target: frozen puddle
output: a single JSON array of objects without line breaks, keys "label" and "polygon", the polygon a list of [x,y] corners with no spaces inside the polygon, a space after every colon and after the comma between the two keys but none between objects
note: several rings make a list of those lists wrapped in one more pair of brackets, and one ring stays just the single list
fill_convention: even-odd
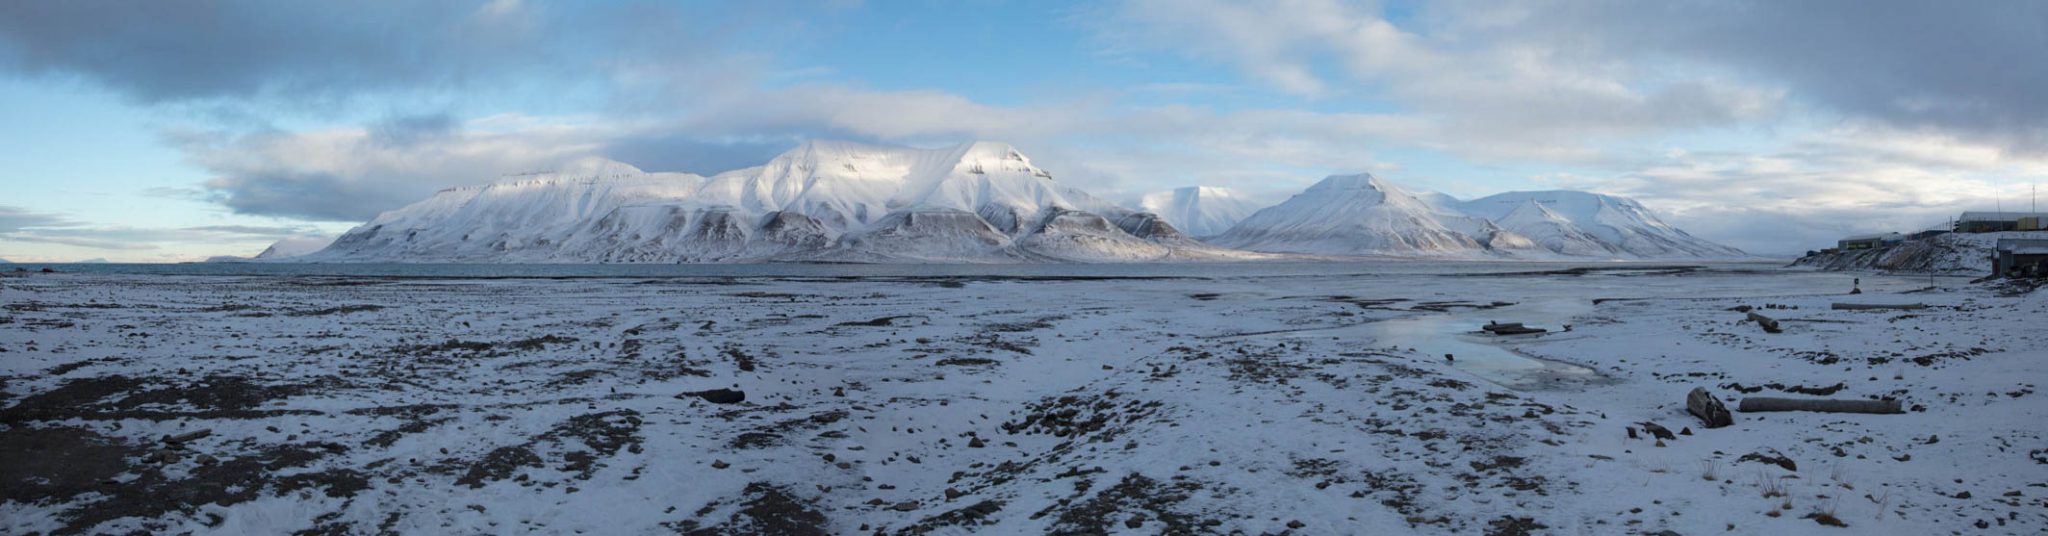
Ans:
[{"label": "frozen puddle", "polygon": [[1579,365],[1529,357],[1497,344],[1494,340],[1502,337],[1474,332],[1489,321],[1518,322],[1553,330],[1548,334],[1505,336],[1510,338],[1531,337],[1554,337],[1573,316],[1592,310],[1587,300],[1548,299],[1496,309],[1471,311],[1464,310],[1380,321],[1364,326],[1375,344],[1414,349],[1423,355],[1440,358],[1447,354],[1454,356],[1453,366],[1505,387],[1518,390],[1565,389],[1613,381],[1593,370]]}]

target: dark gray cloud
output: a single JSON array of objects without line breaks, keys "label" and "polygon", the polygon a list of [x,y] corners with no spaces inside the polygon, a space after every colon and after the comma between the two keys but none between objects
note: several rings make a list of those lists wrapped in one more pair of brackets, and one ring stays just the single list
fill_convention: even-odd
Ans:
[{"label": "dark gray cloud", "polygon": [[[1611,0],[1565,0],[1526,7],[1527,15],[1504,27],[1479,28],[1528,42],[1542,42],[1585,58],[1626,58],[1643,65],[1682,65],[1700,75],[1731,74],[1767,84],[1782,84],[1791,99],[1855,117],[1873,119],[1896,127],[1944,131],[2029,152],[2048,152],[2048,88],[2048,2],[2024,1],[1929,2],[1910,0],[1847,0],[1687,2],[1646,2]],[[1480,2],[1451,9],[1500,10],[1496,3]]]},{"label": "dark gray cloud", "polygon": [[256,169],[221,176],[207,183],[207,187],[217,193],[221,204],[238,213],[296,218],[320,221],[363,221],[379,213],[423,198],[405,190],[387,187],[395,178],[388,176],[364,176],[346,177],[327,172],[280,169]]},{"label": "dark gray cloud", "polygon": [[732,141],[704,140],[684,133],[669,133],[627,137],[614,141],[600,152],[608,157],[648,171],[675,171],[711,175],[726,171],[760,165],[777,155],[797,145],[809,137],[774,138],[766,140],[750,140]]},{"label": "dark gray cloud", "polygon": [[[199,2],[132,2],[116,0],[74,0],[53,2],[0,2],[0,68],[35,75],[82,78],[144,103],[261,101],[292,106],[347,99],[365,94],[413,95],[441,90],[518,87],[603,79],[626,67],[646,68],[713,55],[721,49],[721,39],[772,22],[773,6],[727,8],[645,0],[591,3],[524,2],[511,0],[312,2],[278,2],[262,0],[214,0]],[[772,35],[762,31],[753,36],[767,41]]]},{"label": "dark gray cloud", "polygon": [[369,131],[369,142],[386,146],[396,146],[413,145],[446,138],[456,133],[459,126],[453,117],[444,113],[395,117],[370,126]]},{"label": "dark gray cloud", "polygon": [[438,84],[476,76],[513,65],[522,54],[537,52],[524,44],[527,34],[516,13],[494,18],[485,4],[470,2],[371,2],[311,3],[229,0],[202,2],[131,2],[108,0],[0,3],[0,63],[31,73],[74,75],[88,79],[147,103],[219,97],[336,95],[359,90]]}]

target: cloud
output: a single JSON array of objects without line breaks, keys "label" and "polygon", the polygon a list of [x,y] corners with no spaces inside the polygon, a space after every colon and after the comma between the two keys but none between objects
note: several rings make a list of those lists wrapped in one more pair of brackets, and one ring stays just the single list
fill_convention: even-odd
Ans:
[{"label": "cloud", "polygon": [[49,227],[58,227],[76,225],[73,221],[58,215],[35,212],[16,207],[0,205],[0,234],[17,232],[28,228]]},{"label": "cloud", "polygon": [[450,83],[518,66],[522,56],[544,51],[531,46],[533,14],[508,3],[478,5],[466,2],[295,4],[247,0],[192,3],[130,2],[84,0],[71,2],[10,2],[0,5],[0,64],[33,74],[71,75],[89,79],[146,103],[212,98],[341,96],[358,90],[403,88]]},{"label": "cloud", "polygon": [[633,72],[721,57],[750,44],[771,44],[800,26],[777,14],[789,6],[709,6],[650,1],[583,3],[514,0],[295,4],[255,0],[226,0],[186,3],[79,0],[70,2],[0,2],[0,69],[36,76],[83,79],[145,104],[211,103],[234,104],[261,103],[291,108],[332,106],[370,94],[436,100],[473,97],[478,93],[541,90],[551,95],[574,83],[615,80]]},{"label": "cloud", "polygon": [[2022,207],[2028,193],[2026,180],[1998,180],[1994,177],[2048,177],[2048,159],[2009,153],[1995,146],[1974,144],[1957,137],[1868,127],[1815,131],[1770,152],[1677,152],[1636,163],[1631,170],[1608,176],[1560,176],[1547,179],[1553,184],[1644,198],[1674,224],[1692,233],[1756,252],[1784,254],[1826,247],[1842,236],[1872,232],[1911,231],[1941,226],[1962,211]]},{"label": "cloud", "polygon": [[51,236],[37,232],[0,234],[0,240],[35,243],[55,244],[105,250],[128,251],[153,250],[159,247],[153,244],[127,242],[89,238],[65,236]]},{"label": "cloud", "polygon": [[1495,2],[1468,2],[1443,5],[1442,18],[1464,37],[1494,36],[1498,40],[1544,47],[1579,63],[1664,66],[1659,75],[1698,78],[1720,74],[1783,90],[1787,98],[1823,111],[1907,130],[1930,130],[2008,149],[2043,154],[2048,152],[2048,87],[2048,62],[2041,56],[2048,45],[2048,2],[1981,2],[1937,3],[1902,0],[1858,0],[1702,2],[1655,2],[1552,0],[1503,9]]},{"label": "cloud", "polygon": [[438,118],[398,117],[376,125],[297,132],[267,131],[240,135],[215,131],[174,133],[169,140],[186,153],[188,160],[213,175],[203,186],[215,200],[237,213],[327,221],[362,221],[382,212],[423,198],[439,189],[482,182],[509,173],[550,169],[571,159],[594,154],[614,136],[631,133],[611,124],[584,118],[539,119],[520,116],[495,116],[457,126]]},{"label": "cloud", "polygon": [[181,229],[186,231],[205,232],[272,237],[302,234],[308,232],[309,228],[298,226],[259,226],[237,225],[214,225],[212,226],[204,226],[188,227]]},{"label": "cloud", "polygon": [[1773,114],[1779,96],[1772,91],[1708,77],[1667,78],[1664,74],[1600,58],[1584,58],[1564,44],[1453,32],[1425,33],[1421,24],[1397,25],[1371,6],[1331,0],[1291,0],[1276,6],[1212,0],[1131,0],[1115,4],[1095,25],[1105,40],[1127,47],[1145,47],[1227,63],[1279,90],[1314,99],[1390,101],[1408,108],[1407,115],[1428,125],[1401,142],[1477,156],[1569,160],[1594,158],[1599,143],[1640,135],[1737,124]]},{"label": "cloud", "polygon": [[320,234],[318,230],[307,226],[213,225],[178,228],[143,228],[123,226],[93,226],[65,216],[34,212],[14,207],[0,206],[0,242],[45,244],[111,251],[148,251],[161,249],[168,244],[231,244],[245,247],[254,242]]}]

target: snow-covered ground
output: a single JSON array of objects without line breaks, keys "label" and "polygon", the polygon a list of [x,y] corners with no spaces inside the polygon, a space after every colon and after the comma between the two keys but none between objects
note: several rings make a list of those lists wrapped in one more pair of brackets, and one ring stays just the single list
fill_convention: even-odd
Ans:
[{"label": "snow-covered ground", "polygon": [[[2008,296],[1949,277],[1925,292],[1926,279],[1723,267],[1550,269],[1542,265],[1498,265],[1490,275],[1463,274],[1228,276],[1095,277],[466,279],[62,274],[0,279],[0,532],[457,533],[1301,533],[2039,534],[2048,528],[2048,406],[2037,384],[2048,375],[2048,292]],[[1907,414],[1737,413],[1735,426],[1708,430],[1682,412],[1685,392],[1704,385],[1733,407],[1739,397],[1819,389],[1837,397],[1899,397]],[[1497,340],[1462,333],[1494,318],[1572,330]],[[1730,307],[1753,306],[1783,322],[1784,333],[1765,334]],[[1834,302],[1930,304],[1920,311],[1831,311]],[[1636,424],[1647,420],[1686,434],[1657,443]],[[715,388],[744,391],[744,401],[727,405],[719,394]],[[1797,468],[1743,460],[1783,456]],[[164,436],[211,432],[170,444]],[[1818,523],[1822,511],[1848,528]]]}]

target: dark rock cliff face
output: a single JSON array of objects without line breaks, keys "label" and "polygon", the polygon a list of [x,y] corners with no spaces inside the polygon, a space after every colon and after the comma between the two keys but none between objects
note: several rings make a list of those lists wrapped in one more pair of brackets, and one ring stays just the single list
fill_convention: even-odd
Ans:
[{"label": "dark rock cliff face", "polygon": [[881,252],[986,252],[1010,246],[1012,242],[1007,235],[974,213],[956,210],[923,210],[893,213],[878,220],[867,231],[842,237],[842,243],[849,248]]},{"label": "dark rock cliff face", "polygon": [[832,241],[824,225],[818,220],[802,214],[784,211],[778,211],[767,216],[756,239],[764,243],[790,249],[814,249],[826,247]]},{"label": "dark rock cliff face", "polygon": [[1116,223],[1123,231],[1137,237],[1155,241],[1179,241],[1188,239],[1181,231],[1166,222],[1155,214],[1141,212],[1127,215],[1118,219]]}]

